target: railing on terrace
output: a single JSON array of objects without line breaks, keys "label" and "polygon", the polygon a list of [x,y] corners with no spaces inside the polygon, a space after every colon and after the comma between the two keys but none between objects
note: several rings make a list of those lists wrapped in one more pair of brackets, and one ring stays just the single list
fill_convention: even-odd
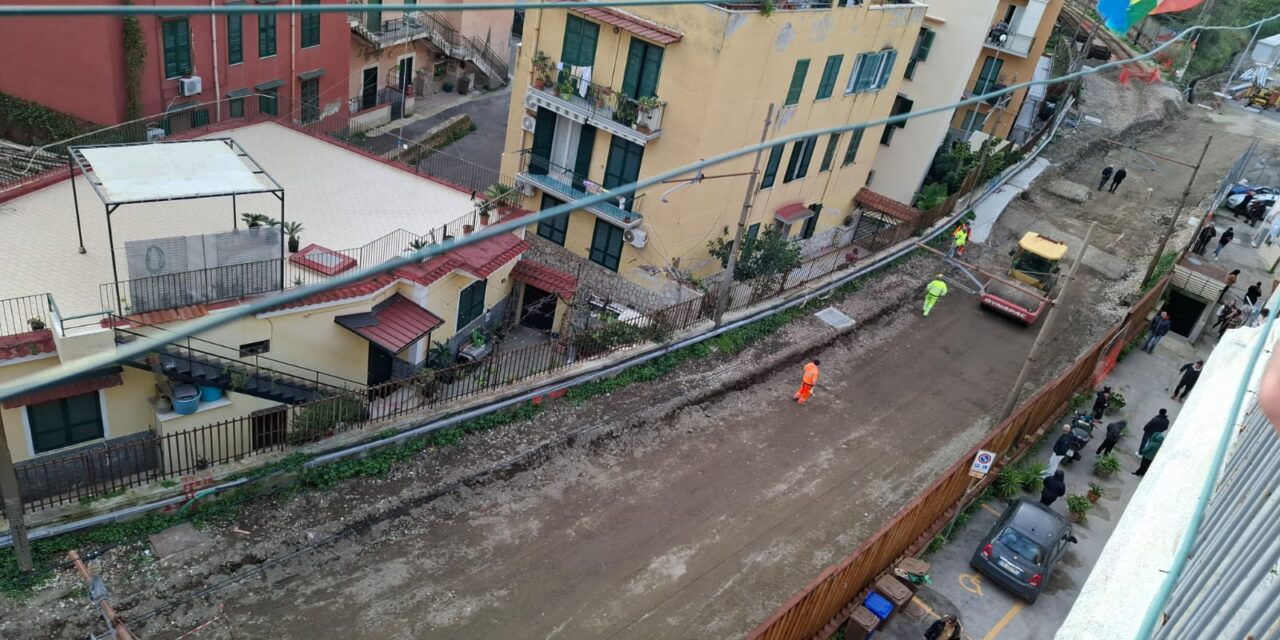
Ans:
[{"label": "railing on terrace", "polygon": [[1011,33],[998,33],[993,29],[984,42],[985,46],[1014,54],[1023,57],[1027,56],[1035,40],[1033,36],[1022,35]]},{"label": "railing on terrace", "polygon": [[[349,100],[348,109],[351,114],[356,115],[394,102],[401,101],[413,95],[413,87],[411,83],[403,90],[393,87],[384,87],[377,90],[371,98],[367,99],[363,92],[358,93]],[[363,133],[358,129],[351,129],[349,134]],[[368,125],[364,128],[375,128],[376,125]]]},{"label": "railing on terrace", "polygon": [[100,286],[100,301],[103,308],[123,316],[198,304],[206,304],[236,299],[247,296],[281,290],[283,286],[280,259],[268,260],[111,282]]},{"label": "railing on terrace", "polygon": [[47,293],[37,294],[0,300],[0,336],[6,336],[15,335],[52,327],[56,317],[51,295]]},{"label": "railing on terrace", "polygon": [[[530,149],[521,152],[520,179],[526,181],[565,200],[572,200],[608,191],[601,185],[565,167],[560,166],[534,154]],[[639,210],[639,202],[644,197],[632,198],[633,191],[616,191],[611,199],[586,207],[586,209],[619,223],[628,225],[638,221],[641,217]]]},{"label": "railing on terrace", "polygon": [[[833,2],[828,1],[794,2],[774,2],[774,11],[794,11],[828,9],[835,7],[906,5],[914,4],[914,0],[837,0]],[[752,11],[759,11],[763,2],[722,2],[710,3],[727,10],[747,12]]]},{"label": "railing on terrace", "polygon": [[533,88],[587,112],[590,116],[615,122],[622,126],[635,128],[639,133],[647,135],[661,130],[662,118],[666,107],[665,103],[656,97],[638,99],[610,87],[594,83],[572,75],[568,71],[556,69],[555,62],[548,59],[545,63],[535,63]]}]

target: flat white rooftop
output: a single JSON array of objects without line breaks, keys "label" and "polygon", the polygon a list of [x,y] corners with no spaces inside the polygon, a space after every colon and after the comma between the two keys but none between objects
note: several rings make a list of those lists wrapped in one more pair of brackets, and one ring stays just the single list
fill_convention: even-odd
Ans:
[{"label": "flat white rooftop", "polygon": [[107,204],[126,204],[134,202],[181,199],[267,192],[280,189],[251,159],[243,154],[240,149],[224,140],[190,140],[158,143],[73,148],[80,157],[78,163],[88,181],[94,184],[102,201]]},{"label": "flat white rooftop", "polygon": [[[468,195],[295,130],[268,122],[213,134],[210,138],[232,138],[285,189],[285,220],[302,222],[301,245],[315,243],[336,251],[359,247],[401,228],[420,235],[469,214],[474,209]],[[76,177],[86,254],[79,254],[71,184],[67,180],[0,204],[0,299],[50,292],[64,317],[102,310],[100,286],[113,280],[104,205],[85,178]],[[123,247],[127,241],[231,231],[233,219],[232,197],[124,204],[112,214],[115,250],[122,280],[129,278]],[[280,217],[279,200],[271,193],[236,196],[236,210]]]}]

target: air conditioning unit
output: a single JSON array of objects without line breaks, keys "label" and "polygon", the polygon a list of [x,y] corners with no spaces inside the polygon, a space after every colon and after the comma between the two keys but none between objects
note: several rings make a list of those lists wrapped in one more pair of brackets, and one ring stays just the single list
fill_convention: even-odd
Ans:
[{"label": "air conditioning unit", "polygon": [[525,108],[531,111],[536,111],[538,107],[538,104],[535,98],[530,94],[526,94],[524,101]]},{"label": "air conditioning unit", "polygon": [[534,133],[536,126],[536,119],[527,115],[522,117],[521,126],[522,130],[526,131],[530,133]]},{"label": "air conditioning unit", "polygon": [[146,129],[146,139],[148,142],[152,142],[164,139],[166,135],[166,131],[162,128],[154,126],[151,126]]},{"label": "air conditioning unit", "polygon": [[198,76],[182,77],[178,81],[178,86],[180,95],[185,96],[193,96],[202,93],[202,78]]},{"label": "air conditioning unit", "polygon": [[640,250],[645,247],[647,243],[647,232],[638,228],[633,228],[625,230],[623,237],[624,240]]}]

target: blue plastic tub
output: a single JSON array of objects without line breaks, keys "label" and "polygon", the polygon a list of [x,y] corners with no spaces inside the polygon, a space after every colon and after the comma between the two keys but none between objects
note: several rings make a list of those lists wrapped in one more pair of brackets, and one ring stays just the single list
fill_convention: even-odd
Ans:
[{"label": "blue plastic tub", "polygon": [[871,592],[864,601],[863,606],[871,612],[882,621],[887,620],[892,614],[894,606],[891,602],[876,592]]},{"label": "blue plastic tub", "polygon": [[179,385],[174,388],[172,402],[174,412],[181,415],[189,415],[195,413],[198,407],[201,395],[199,390],[194,385]]},{"label": "blue plastic tub", "polygon": [[200,395],[200,401],[205,402],[212,402],[220,399],[223,395],[223,389],[219,387],[203,385],[199,387]]}]

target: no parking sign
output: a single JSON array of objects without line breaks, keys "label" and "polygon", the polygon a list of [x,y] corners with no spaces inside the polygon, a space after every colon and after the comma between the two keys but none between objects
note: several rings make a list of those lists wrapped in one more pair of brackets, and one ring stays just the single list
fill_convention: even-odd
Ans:
[{"label": "no parking sign", "polygon": [[985,450],[979,450],[976,455],[969,471],[969,476],[979,479],[984,478],[989,472],[997,455],[993,452]]}]

